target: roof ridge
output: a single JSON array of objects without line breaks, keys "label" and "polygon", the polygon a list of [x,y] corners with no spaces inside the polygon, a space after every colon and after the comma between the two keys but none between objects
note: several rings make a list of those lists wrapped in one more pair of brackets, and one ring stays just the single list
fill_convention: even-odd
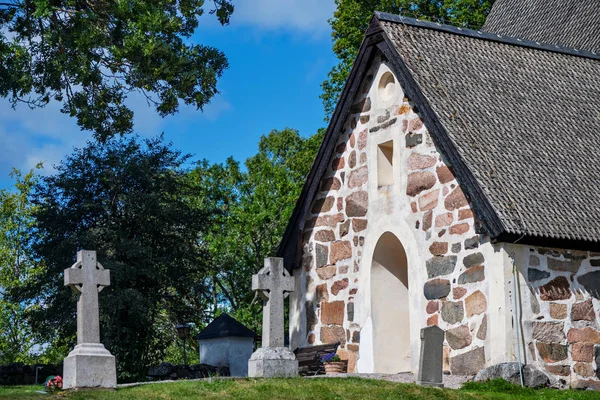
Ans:
[{"label": "roof ridge", "polygon": [[224,312],[214,319],[201,331],[193,339],[205,339],[229,336],[234,337],[254,337],[255,333],[249,328],[227,313]]},{"label": "roof ridge", "polygon": [[580,50],[572,48],[542,43],[534,41],[475,30],[444,24],[422,20],[395,14],[375,11],[375,15],[379,20],[440,31],[448,33],[507,44],[564,54],[569,55],[600,60],[600,54],[590,51]]}]

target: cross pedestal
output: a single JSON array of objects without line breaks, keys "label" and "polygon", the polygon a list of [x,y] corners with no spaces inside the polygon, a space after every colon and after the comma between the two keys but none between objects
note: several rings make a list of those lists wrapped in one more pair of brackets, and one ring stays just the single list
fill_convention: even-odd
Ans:
[{"label": "cross pedestal", "polygon": [[116,388],[116,369],[115,358],[100,342],[98,293],[106,286],[110,286],[110,271],[103,268],[97,261],[95,251],[88,251],[82,250],[77,253],[77,261],[71,268],[67,268],[64,272],[64,284],[71,287],[78,295],[77,308],[77,345],[64,360],[63,385],[64,389],[89,388]]},{"label": "cross pedestal", "polygon": [[288,293],[294,291],[294,280],[283,266],[283,258],[266,258],[263,269],[252,277],[252,289],[259,292],[263,298],[263,324],[262,345],[250,358],[248,366],[248,373],[250,377],[293,377],[298,375],[298,363],[293,352],[284,346],[284,300]]}]

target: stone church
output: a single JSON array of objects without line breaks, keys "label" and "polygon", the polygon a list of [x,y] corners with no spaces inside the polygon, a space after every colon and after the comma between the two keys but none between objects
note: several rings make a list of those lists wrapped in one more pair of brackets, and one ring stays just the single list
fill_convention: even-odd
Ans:
[{"label": "stone church", "polygon": [[340,341],[339,355],[349,360],[349,371],[392,373],[418,370],[421,328],[435,324],[445,331],[444,369],[453,374],[473,374],[490,365],[517,360],[544,370],[553,381],[576,387],[600,387],[600,11],[596,0],[497,0],[481,32],[382,13],[375,13],[277,254],[296,278],[296,291],[290,295],[290,339],[292,348]]}]

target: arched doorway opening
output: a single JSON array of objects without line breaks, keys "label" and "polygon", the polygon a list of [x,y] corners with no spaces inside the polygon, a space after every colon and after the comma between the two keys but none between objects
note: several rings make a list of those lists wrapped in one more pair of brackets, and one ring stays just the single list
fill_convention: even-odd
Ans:
[{"label": "arched doorway opening", "polygon": [[410,323],[408,277],[408,264],[405,249],[396,236],[389,232],[385,232],[380,238],[374,250],[371,268],[371,310],[373,325],[373,359],[375,373],[391,373],[406,372],[411,370],[410,350]]}]

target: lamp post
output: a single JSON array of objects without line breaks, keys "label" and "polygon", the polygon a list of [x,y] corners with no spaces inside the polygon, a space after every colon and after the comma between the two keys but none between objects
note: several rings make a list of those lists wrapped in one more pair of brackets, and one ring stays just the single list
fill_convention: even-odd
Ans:
[{"label": "lamp post", "polygon": [[180,324],[176,325],[178,336],[183,342],[184,358],[184,366],[187,366],[186,347],[186,341],[189,337],[190,331],[190,324],[186,323],[182,323],[184,324]]}]

